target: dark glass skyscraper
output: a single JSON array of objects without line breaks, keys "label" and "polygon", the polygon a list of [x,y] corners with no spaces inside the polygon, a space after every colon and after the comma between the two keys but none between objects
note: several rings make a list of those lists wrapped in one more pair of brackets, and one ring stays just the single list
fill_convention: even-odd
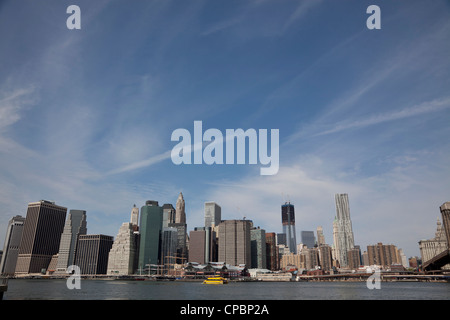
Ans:
[{"label": "dark glass skyscraper", "polygon": [[152,264],[156,265],[159,264],[160,252],[161,234],[163,214],[163,208],[159,206],[157,201],[149,201],[141,208],[139,231],[140,229],[140,240],[139,253],[138,268],[143,271],[147,265]]},{"label": "dark glass skyscraper", "polygon": [[0,265],[0,274],[10,275],[14,275],[16,266],[20,243],[22,235],[25,218],[21,216],[15,216],[9,221],[4,245],[3,254]]},{"label": "dark glass skyscraper", "polygon": [[38,202],[29,203],[21,241],[19,249],[19,253],[15,272],[16,274],[39,273],[47,268],[53,256],[58,253],[61,236],[64,228],[66,218],[67,208],[59,206],[53,202],[42,200]]},{"label": "dark glass skyscraper", "polygon": [[93,275],[100,274],[106,274],[108,264],[109,252],[115,239],[111,236],[99,234],[97,235],[79,235],[77,243],[77,248],[75,260],[75,265],[79,266],[81,274],[89,274]]},{"label": "dark glass skyscraper", "polygon": [[286,202],[281,208],[282,216],[282,223],[283,231],[286,235],[286,244],[290,252],[295,254],[297,253],[296,244],[295,218],[294,205],[290,204],[290,202]]}]

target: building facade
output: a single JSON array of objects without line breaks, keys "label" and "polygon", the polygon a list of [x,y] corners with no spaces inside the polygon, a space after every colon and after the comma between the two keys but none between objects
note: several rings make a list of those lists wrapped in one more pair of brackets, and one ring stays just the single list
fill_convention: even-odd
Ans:
[{"label": "building facade", "polygon": [[316,231],[317,235],[317,244],[318,246],[326,244],[322,226],[318,226]]},{"label": "building facade", "polygon": [[385,245],[380,242],[375,245],[368,245],[367,250],[369,265],[378,265],[386,268],[394,264],[401,264],[402,262],[396,246],[391,244]]},{"label": "building facade", "polygon": [[297,253],[297,248],[295,224],[295,216],[294,205],[288,202],[281,206],[282,219],[282,223],[283,233],[286,234],[286,245],[289,249],[289,251],[295,254]]},{"label": "building facade", "polygon": [[270,233],[266,233],[266,264],[266,268],[272,271],[278,270],[279,269],[278,256],[276,238],[276,234],[272,232]]},{"label": "building facade", "polygon": [[332,247],[326,244],[321,244],[318,246],[319,254],[319,259],[321,268],[325,271],[329,271],[332,269],[333,265],[332,254]]},{"label": "building facade", "polygon": [[251,263],[250,267],[253,268],[266,269],[267,265],[266,238],[265,230],[259,228],[253,228],[250,230],[251,248]]},{"label": "building facade", "polygon": [[[437,220],[437,226],[434,238],[425,240],[419,240],[419,247],[421,255],[422,260],[424,263],[430,260],[444,251],[447,250],[448,246],[446,234],[443,226],[439,218]],[[450,264],[448,264],[442,268],[445,269],[450,269]]]},{"label": "building facade", "polygon": [[151,264],[160,264],[160,252],[161,232],[163,213],[163,208],[159,206],[157,201],[147,200],[145,206],[141,207],[140,220],[140,224],[139,228],[140,232],[139,258],[138,263],[138,267],[141,271]]},{"label": "building facade", "polygon": [[135,230],[133,222],[128,222],[122,224],[109,252],[107,268],[107,273],[113,275],[130,275],[136,272],[137,267],[138,247],[139,243],[138,241],[139,235]]},{"label": "building facade", "polygon": [[219,224],[218,247],[218,261],[235,266],[242,264],[248,266],[247,267],[251,265],[251,249],[250,230],[252,226],[252,222],[249,220],[225,220]]},{"label": "building facade", "polygon": [[333,223],[334,252],[335,256],[334,259],[338,261],[340,267],[348,267],[349,263],[348,258],[348,251],[354,248],[354,238],[351,221],[350,214],[349,202],[347,194],[336,194],[335,197],[336,213],[336,217]]},{"label": "building facade", "polygon": [[68,266],[73,265],[75,260],[76,246],[79,235],[85,235],[87,232],[86,211],[82,210],[70,210],[61,237],[56,268],[56,273],[65,273]]},{"label": "building facade", "polygon": [[0,262],[0,274],[5,275],[14,275],[18,256],[19,252],[19,248],[23,230],[25,219],[25,217],[18,215],[9,220],[5,239],[3,251]]},{"label": "building facade", "polygon": [[211,227],[197,227],[192,231],[190,232],[189,251],[189,262],[195,262],[201,264],[205,264],[211,262],[217,262],[217,250],[216,235]]},{"label": "building facade", "polygon": [[311,248],[315,247],[316,242],[314,232],[312,231],[301,231],[301,242],[309,248]]},{"label": "building facade", "polygon": [[75,264],[80,268],[81,275],[96,275],[107,274],[109,253],[112,247],[114,240],[112,236],[99,234],[95,235],[79,235],[77,243],[77,248],[75,260]]},{"label": "building facade", "polygon": [[139,209],[134,203],[132,210],[131,209],[130,221],[133,227],[134,231],[138,231],[139,219]]},{"label": "building facade", "polygon": [[178,229],[173,227],[167,227],[162,229],[161,253],[161,265],[164,265],[167,270],[177,263],[177,258],[178,236]]},{"label": "building facade", "polygon": [[214,228],[214,227],[219,225],[221,221],[221,208],[217,203],[213,202],[205,202],[204,208],[205,227],[210,227]]},{"label": "building facade", "polygon": [[18,274],[41,273],[46,271],[53,256],[58,253],[61,237],[64,227],[66,218],[67,208],[57,205],[53,202],[42,200],[41,201],[29,203],[28,206],[26,219],[24,224],[15,273]]}]

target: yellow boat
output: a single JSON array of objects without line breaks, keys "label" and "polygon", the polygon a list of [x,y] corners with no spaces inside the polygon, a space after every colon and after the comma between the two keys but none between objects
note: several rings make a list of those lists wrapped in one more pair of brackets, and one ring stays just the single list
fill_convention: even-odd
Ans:
[{"label": "yellow boat", "polygon": [[203,284],[224,284],[228,283],[228,280],[222,277],[210,277],[205,280],[204,280]]}]

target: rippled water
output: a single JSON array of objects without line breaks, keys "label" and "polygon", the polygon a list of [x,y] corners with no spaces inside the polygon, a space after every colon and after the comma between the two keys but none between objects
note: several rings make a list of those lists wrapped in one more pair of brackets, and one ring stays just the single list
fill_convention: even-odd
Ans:
[{"label": "rippled water", "polygon": [[8,290],[4,296],[4,300],[30,299],[43,300],[105,300],[114,299],[137,300],[272,300],[306,300],[310,299],[331,300],[346,300],[350,299],[365,300],[450,300],[450,283],[408,282],[382,282],[380,289],[368,289],[365,282],[231,282],[225,285],[205,285],[200,282],[165,282],[143,281],[103,280],[81,280],[81,289],[75,289],[69,290],[66,285],[66,280],[44,279],[10,279]]}]

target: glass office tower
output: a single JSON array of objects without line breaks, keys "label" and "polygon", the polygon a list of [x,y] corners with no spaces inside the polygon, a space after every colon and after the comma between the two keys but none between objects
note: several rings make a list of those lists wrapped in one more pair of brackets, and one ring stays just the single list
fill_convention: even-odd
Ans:
[{"label": "glass office tower", "polygon": [[290,202],[286,202],[281,208],[282,214],[282,221],[283,233],[286,234],[286,245],[289,249],[290,252],[295,254],[297,253],[296,242],[295,220],[295,216],[294,205],[290,204]]}]

